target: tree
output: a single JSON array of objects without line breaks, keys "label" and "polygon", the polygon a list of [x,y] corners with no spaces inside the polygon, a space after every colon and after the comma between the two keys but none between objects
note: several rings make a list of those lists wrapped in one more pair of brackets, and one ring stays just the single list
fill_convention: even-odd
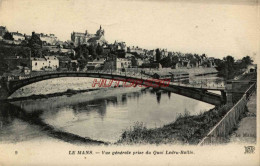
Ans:
[{"label": "tree", "polygon": [[87,63],[87,60],[85,59],[80,59],[78,60],[79,64],[79,69],[82,70],[86,67]]},{"label": "tree", "polygon": [[179,62],[179,58],[177,56],[173,56],[172,59],[172,63],[174,66]]},{"label": "tree", "polygon": [[242,65],[244,68],[248,66],[249,65],[251,65],[253,61],[250,56],[245,56],[247,57],[243,57],[242,60]]},{"label": "tree", "polygon": [[75,49],[76,53],[76,57],[74,59],[84,58],[85,59],[89,59],[89,52],[88,47],[84,44],[85,45],[80,45],[76,48]]},{"label": "tree", "polygon": [[160,65],[161,63],[162,67],[171,67],[172,65],[172,61],[170,56],[168,56],[160,60]]},{"label": "tree", "polygon": [[161,59],[161,53],[159,49],[157,47],[156,52],[156,60],[158,63]]},{"label": "tree", "polygon": [[86,45],[85,44],[82,48],[82,54],[85,59],[88,59],[89,55],[89,51]]},{"label": "tree", "polygon": [[90,55],[92,55],[92,58],[95,59],[97,58],[96,47],[96,45],[92,44],[89,46],[88,45],[88,50]]},{"label": "tree", "polygon": [[196,66],[197,60],[195,57],[194,55],[193,57],[193,55],[189,53],[190,54],[185,54],[186,58],[190,61],[190,65],[191,64],[194,66]]},{"label": "tree", "polygon": [[50,54],[49,49],[43,49],[42,51],[42,55],[45,56],[49,56]]},{"label": "tree", "polygon": [[96,52],[98,55],[102,55],[104,51],[102,46],[99,44],[98,44],[96,48]]},{"label": "tree", "polygon": [[137,59],[133,56],[132,55],[131,60],[132,66],[138,66],[137,61]]},{"label": "tree", "polygon": [[39,36],[37,35],[33,32],[32,35],[31,39],[28,41],[28,45],[31,49],[32,55],[34,57],[41,57],[42,55],[42,49],[41,51],[42,46],[42,42]]},{"label": "tree", "polygon": [[237,69],[238,71],[240,67],[235,65],[235,62],[234,57],[233,57],[229,55],[228,56],[223,58],[223,60],[216,60],[216,65],[217,65],[216,69],[219,71],[219,75],[220,75],[226,78],[226,79],[230,79],[234,77],[236,73]]},{"label": "tree", "polygon": [[14,39],[11,33],[10,32],[6,32],[3,37],[5,40],[14,40]]},{"label": "tree", "polygon": [[29,47],[34,47],[36,44],[38,47],[42,47],[42,42],[39,36],[37,35],[33,32],[31,38],[30,38],[28,43]]}]

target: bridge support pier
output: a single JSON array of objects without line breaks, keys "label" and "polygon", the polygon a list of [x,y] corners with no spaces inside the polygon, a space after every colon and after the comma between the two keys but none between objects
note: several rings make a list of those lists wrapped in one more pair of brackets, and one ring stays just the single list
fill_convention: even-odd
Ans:
[{"label": "bridge support pier", "polygon": [[233,105],[233,99],[232,95],[233,97],[232,90],[232,82],[227,82],[225,87],[226,87],[225,91],[226,95],[226,104],[231,105]]},{"label": "bridge support pier", "polygon": [[9,96],[10,95],[8,90],[4,87],[0,87],[0,100],[4,100],[8,98]]},{"label": "bridge support pier", "polygon": [[221,91],[221,99],[223,104],[225,104],[227,100],[227,93],[225,91]]}]

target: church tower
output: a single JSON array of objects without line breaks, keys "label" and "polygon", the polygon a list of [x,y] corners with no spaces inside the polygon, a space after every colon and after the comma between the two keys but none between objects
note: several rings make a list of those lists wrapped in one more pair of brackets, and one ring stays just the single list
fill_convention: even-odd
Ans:
[{"label": "church tower", "polygon": [[104,31],[101,26],[101,24],[99,30],[97,30],[96,35],[97,36],[104,36]]}]

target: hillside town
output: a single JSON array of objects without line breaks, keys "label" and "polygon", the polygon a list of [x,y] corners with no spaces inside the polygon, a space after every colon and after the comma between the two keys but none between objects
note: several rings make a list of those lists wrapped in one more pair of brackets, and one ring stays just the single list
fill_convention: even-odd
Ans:
[{"label": "hillside town", "polygon": [[[76,71],[99,70],[111,70],[124,71],[137,68],[158,70],[164,68],[177,69],[175,70],[186,69],[215,68],[219,64],[221,60],[213,57],[210,57],[205,54],[182,53],[180,52],[168,51],[167,48],[156,48],[152,50],[141,48],[137,46],[127,46],[126,42],[122,41],[114,41],[113,43],[109,43],[105,38],[105,31],[100,24],[100,26],[95,33],[91,33],[87,30],[84,32],[71,32],[71,40],[63,41],[59,40],[55,34],[51,34],[37,33],[33,31],[30,35],[18,31],[14,32],[9,32],[7,27],[4,26],[0,26],[0,50],[1,65],[0,71],[1,77],[7,77],[10,79],[20,78],[27,75],[31,72],[48,71]],[[243,60],[237,60],[238,62]]]}]

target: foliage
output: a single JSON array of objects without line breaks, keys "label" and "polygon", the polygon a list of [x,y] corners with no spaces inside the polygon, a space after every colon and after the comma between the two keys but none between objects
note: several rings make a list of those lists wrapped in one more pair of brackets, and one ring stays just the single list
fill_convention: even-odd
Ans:
[{"label": "foliage", "polygon": [[178,63],[179,59],[177,56],[173,56],[172,58],[172,62],[174,65]]},{"label": "foliage", "polygon": [[138,66],[137,63],[137,59],[133,56],[132,55],[131,60],[132,66]]},{"label": "foliage", "polygon": [[84,69],[87,64],[87,60],[85,59],[80,59],[78,60],[79,64],[79,68],[80,70]]},{"label": "foliage", "polygon": [[196,66],[197,60],[193,55],[194,54],[189,53],[184,55],[187,56],[185,57],[189,60],[191,65]]},{"label": "foliage", "polygon": [[172,61],[170,56],[168,56],[160,60],[160,65],[161,63],[162,67],[171,67],[172,65]]},{"label": "foliage", "polygon": [[5,40],[14,40],[14,39],[11,33],[10,32],[6,32],[3,37]]},{"label": "foliage", "polygon": [[223,105],[225,106],[220,106],[205,112],[198,115],[191,116],[187,109],[184,114],[177,117],[176,121],[170,124],[166,125],[162,127],[151,129],[147,129],[143,123],[138,122],[130,129],[125,131],[121,136],[121,138],[117,143],[132,144],[148,143],[151,144],[159,144],[168,143],[197,144],[209,131],[227,112],[232,106]]},{"label": "foliage", "polygon": [[42,42],[40,38],[37,34],[33,33],[32,34],[31,38],[30,38],[28,43],[29,47],[33,48],[31,47],[37,47],[41,48],[42,46]]},{"label": "foliage", "polygon": [[159,49],[157,47],[156,52],[156,60],[158,63],[161,59],[161,53]]},{"label": "foliage", "polygon": [[42,42],[39,36],[34,33],[33,33],[31,38],[29,39],[28,44],[28,45],[31,49],[31,53],[32,57],[42,57],[42,48],[41,50],[42,46]]},{"label": "foliage", "polygon": [[96,48],[96,52],[98,55],[102,55],[104,51],[102,46],[99,44],[98,44]]},{"label": "foliage", "polygon": [[76,57],[74,58],[75,57],[71,57],[74,59],[78,59],[84,57],[86,59],[88,59],[89,53],[89,51],[87,45],[81,45],[76,48],[75,49],[76,53]]},{"label": "foliage", "polygon": [[253,61],[250,56],[247,56],[242,58],[241,66],[244,68],[245,68],[249,65],[251,65]]},{"label": "foliage", "polygon": [[96,49],[96,45],[90,44],[92,45],[88,46],[88,50],[90,55],[91,55],[93,59],[96,59],[97,57]]},{"label": "foliage", "polygon": [[0,61],[3,61],[5,57],[6,58],[14,56],[19,56],[23,58],[29,58],[30,50],[30,48],[29,47],[17,46],[10,46],[0,45]]},{"label": "foliage", "polygon": [[224,56],[223,60],[217,59],[215,62],[217,67],[215,68],[219,71],[219,75],[225,77],[227,79],[231,79],[238,75],[242,74],[245,68],[247,68],[248,65],[252,64],[253,61],[252,60],[250,56],[243,57],[241,61],[235,61],[234,57],[229,55],[225,57]]}]

